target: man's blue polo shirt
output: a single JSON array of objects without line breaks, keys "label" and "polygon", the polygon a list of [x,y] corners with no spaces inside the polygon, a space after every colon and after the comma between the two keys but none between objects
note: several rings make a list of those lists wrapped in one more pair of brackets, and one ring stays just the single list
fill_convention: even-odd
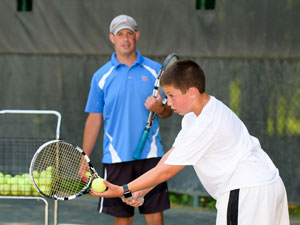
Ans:
[{"label": "man's blue polo shirt", "polygon": [[[134,64],[129,67],[119,62],[116,58],[116,53],[113,54],[110,61],[96,71],[92,78],[90,90],[86,106],[85,111],[89,113],[103,113],[103,117],[105,121],[104,126],[103,157],[102,163],[114,163],[130,161],[134,160],[133,155],[148,119],[149,111],[145,108],[144,103],[148,96],[152,95],[155,80],[161,67],[161,65],[143,56],[137,50],[137,58]],[[157,117],[153,122],[150,132],[141,156],[143,160],[145,158],[161,157],[163,153],[159,128],[159,122]]]}]

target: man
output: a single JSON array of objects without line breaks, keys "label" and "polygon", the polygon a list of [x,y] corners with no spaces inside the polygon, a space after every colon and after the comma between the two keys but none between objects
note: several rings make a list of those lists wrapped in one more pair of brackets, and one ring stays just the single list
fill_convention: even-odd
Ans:
[{"label": "man", "polygon": [[[157,63],[141,55],[136,49],[136,42],[140,35],[136,22],[133,18],[126,15],[121,15],[114,18],[110,25],[110,32],[109,37],[115,48],[115,53],[112,54],[111,60],[99,69],[93,76],[91,83],[90,91],[85,111],[89,113],[84,130],[83,149],[90,156],[101,128],[104,122],[103,156],[102,160],[103,166],[103,178],[113,183],[121,185],[128,183],[155,166],[163,155],[163,152],[159,130],[159,122],[157,117],[153,122],[141,156],[142,160],[135,160],[133,157],[134,152],[138,145],[139,140],[147,121],[149,110],[153,111],[160,117],[167,117],[171,115],[172,111],[167,105],[163,105],[160,93],[157,98],[151,96],[156,78],[161,66]],[[163,215],[162,211],[169,208],[169,203],[167,185],[168,184],[164,183],[158,186],[145,196],[144,204],[139,209],[143,214],[148,225],[158,225],[163,224]],[[108,199],[100,198],[98,212],[114,216],[116,225],[123,225],[132,224],[134,208],[123,203],[120,198]]]},{"label": "man", "polygon": [[[267,154],[263,151],[257,138],[251,136],[242,121],[225,105],[214,97],[209,95],[205,91],[205,75],[199,65],[190,60],[182,60],[176,62],[167,69],[161,79],[161,85],[168,98],[168,103],[175,112],[183,116],[182,127],[170,151],[166,153],[157,166],[127,185],[129,192],[136,192],[140,190],[132,201],[127,201],[128,204],[135,206],[142,205],[141,201],[136,201],[136,197],[141,197],[147,193],[150,188],[172,177],[187,165],[193,166],[199,179],[210,195],[217,200],[216,206],[217,212],[216,225],[289,225],[288,205],[286,191],[277,169]],[[102,193],[92,191],[92,195],[106,197],[122,196],[124,191],[121,186],[113,185],[108,182],[104,182],[109,189]]]}]

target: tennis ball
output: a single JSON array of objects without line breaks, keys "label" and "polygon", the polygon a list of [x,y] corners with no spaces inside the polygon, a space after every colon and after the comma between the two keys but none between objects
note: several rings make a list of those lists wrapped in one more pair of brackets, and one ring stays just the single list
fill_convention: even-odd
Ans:
[{"label": "tennis ball", "polygon": [[25,186],[23,183],[22,185],[18,185],[18,195],[25,195]]},{"label": "tennis ball", "polygon": [[44,182],[46,182],[43,184],[50,185],[52,182],[52,177],[46,177]]},{"label": "tennis ball", "polygon": [[90,176],[90,172],[88,170],[86,173],[85,171],[85,176],[88,177]]},{"label": "tennis ball", "polygon": [[47,172],[48,171],[45,170],[41,171],[40,176],[41,177],[45,178],[47,176]]},{"label": "tennis ball", "polygon": [[93,180],[92,185],[92,189],[97,192],[101,192],[105,191],[107,187],[106,186],[103,182],[103,179],[101,178],[97,178]]},{"label": "tennis ball", "polygon": [[10,183],[10,179],[13,177],[9,174],[6,174],[4,177],[4,184],[9,184]]},{"label": "tennis ball", "polygon": [[46,177],[40,177],[39,180],[39,184],[41,185],[45,185],[46,183]]},{"label": "tennis ball", "polygon": [[0,185],[3,184],[4,184],[4,175],[1,171],[0,173]]},{"label": "tennis ball", "polygon": [[19,195],[19,188],[17,184],[12,184],[10,190],[12,195]]},{"label": "tennis ball", "polygon": [[0,185],[3,184],[4,184],[5,179],[4,178],[4,174],[2,177],[0,174]]},{"label": "tennis ball", "polygon": [[7,183],[14,185],[12,184],[18,184],[18,180],[19,181],[18,177],[14,176],[16,177],[11,177],[9,181]]},{"label": "tennis ball", "polygon": [[43,193],[48,194],[50,193],[50,187],[43,185],[40,187],[40,189]]},{"label": "tennis ball", "polygon": [[26,196],[30,196],[32,194],[31,187],[30,185],[26,184],[24,186],[24,193],[22,193]]},{"label": "tennis ball", "polygon": [[32,189],[32,195],[35,196],[40,196],[40,193],[34,189],[33,191]]},{"label": "tennis ball", "polygon": [[32,173],[34,178],[38,178],[40,176],[39,172],[35,170],[36,171],[32,171],[34,172]]},{"label": "tennis ball", "polygon": [[[36,178],[35,180],[34,178],[34,182],[38,187],[40,183],[40,178]],[[33,186],[33,185],[32,184],[32,186]]]},{"label": "tennis ball", "polygon": [[25,179],[23,178],[19,178],[18,180],[18,184],[23,185],[25,184]]},{"label": "tennis ball", "polygon": [[50,171],[51,173],[54,169],[54,167],[52,166],[48,166],[46,169],[46,171]]},{"label": "tennis ball", "polygon": [[31,184],[31,189],[32,191],[36,191],[35,187],[32,185]]},{"label": "tennis ball", "polygon": [[[31,189],[33,195],[38,196],[39,194],[39,193],[32,184],[30,185]],[[35,182],[38,187],[39,185],[39,179],[36,179]]]},{"label": "tennis ball", "polygon": [[21,177],[26,178],[30,178],[30,177],[29,173],[23,173],[21,176]]},{"label": "tennis ball", "polygon": [[4,185],[2,184],[0,184],[0,195],[4,195]]},{"label": "tennis ball", "polygon": [[51,171],[46,171],[46,176],[47,178],[52,177],[52,173],[54,172]]},{"label": "tennis ball", "polygon": [[10,187],[11,189],[10,184],[4,184],[3,187],[3,195],[10,195]]},{"label": "tennis ball", "polygon": [[24,183],[27,184],[31,184],[31,180],[30,177],[26,177],[24,180]]}]

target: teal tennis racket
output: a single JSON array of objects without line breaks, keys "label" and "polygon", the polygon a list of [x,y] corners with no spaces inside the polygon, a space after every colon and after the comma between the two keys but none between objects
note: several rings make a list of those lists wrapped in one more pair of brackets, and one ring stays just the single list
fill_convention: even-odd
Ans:
[{"label": "teal tennis racket", "polygon": [[[151,126],[153,121],[157,115],[154,112],[150,111],[149,114],[147,121],[147,123],[140,138],[138,145],[134,153],[133,157],[136,159],[141,159],[141,154],[143,150],[145,143],[148,137]],[[158,96],[158,91],[160,84],[159,84],[161,76],[166,69],[171,65],[178,60],[179,60],[179,58],[176,54],[172,53],[166,57],[166,58],[163,63],[160,71],[156,79],[153,91],[153,96],[156,97]],[[166,104],[166,102],[163,102],[163,104]]]}]

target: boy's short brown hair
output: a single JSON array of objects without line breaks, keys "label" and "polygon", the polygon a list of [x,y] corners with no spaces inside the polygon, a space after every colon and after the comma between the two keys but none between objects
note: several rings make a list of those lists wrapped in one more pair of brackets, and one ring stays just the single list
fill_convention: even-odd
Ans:
[{"label": "boy's short brown hair", "polygon": [[177,61],[168,68],[166,70],[163,74],[160,80],[160,85],[163,86],[172,86],[184,93],[191,87],[196,87],[199,91],[201,93],[205,92],[205,75],[203,71],[199,65],[195,62],[191,60],[181,60]]}]

